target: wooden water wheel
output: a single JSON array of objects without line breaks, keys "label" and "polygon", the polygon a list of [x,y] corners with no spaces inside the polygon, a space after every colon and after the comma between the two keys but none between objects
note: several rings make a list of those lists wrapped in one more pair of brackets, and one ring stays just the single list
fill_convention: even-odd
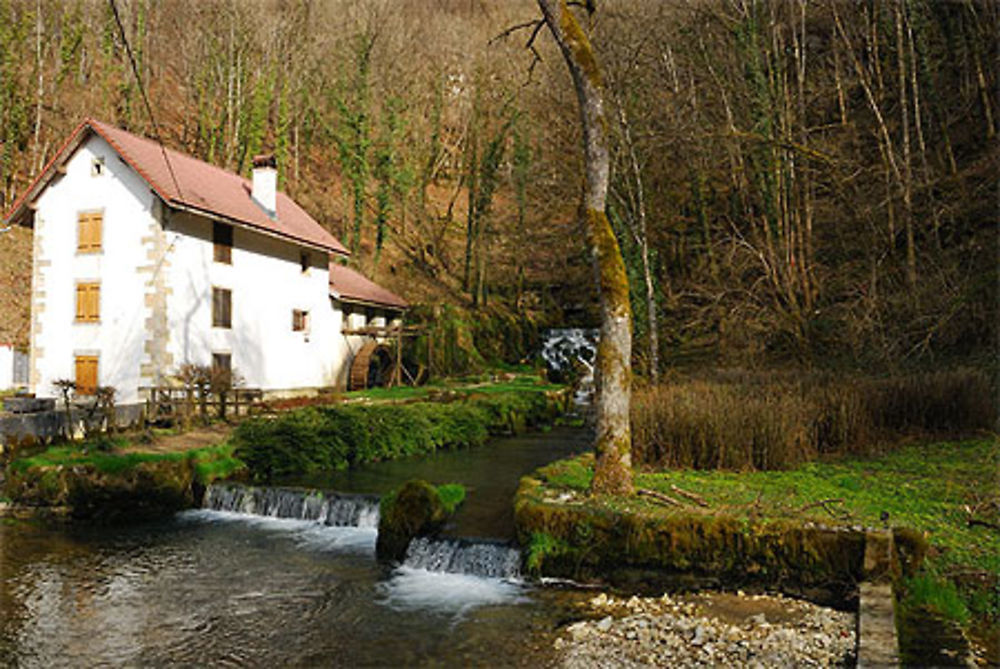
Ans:
[{"label": "wooden water wheel", "polygon": [[348,390],[362,390],[370,387],[387,385],[391,382],[394,365],[393,356],[389,347],[376,341],[372,340],[366,342],[355,356],[351,364],[348,385]]}]

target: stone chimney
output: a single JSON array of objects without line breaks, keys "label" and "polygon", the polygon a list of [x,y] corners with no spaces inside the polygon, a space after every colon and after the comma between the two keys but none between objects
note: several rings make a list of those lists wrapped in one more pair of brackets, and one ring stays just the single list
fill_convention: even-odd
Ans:
[{"label": "stone chimney", "polygon": [[276,193],[277,179],[276,160],[273,154],[254,155],[253,161],[252,184],[252,199],[272,218],[276,218]]}]

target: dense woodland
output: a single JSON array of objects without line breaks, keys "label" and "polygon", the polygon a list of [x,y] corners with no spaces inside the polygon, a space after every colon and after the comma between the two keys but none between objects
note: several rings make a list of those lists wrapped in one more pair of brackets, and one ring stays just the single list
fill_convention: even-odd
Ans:
[{"label": "dense woodland", "polygon": [[[997,42],[1000,6],[990,1],[866,0],[861,2],[604,0],[593,13],[577,7],[604,68],[614,163],[609,210],[630,271],[637,372],[650,377],[691,361],[747,365],[765,363],[847,364],[873,370],[989,359],[996,336],[998,268]],[[420,305],[413,318],[437,319],[439,369],[468,367],[492,356],[521,359],[536,327],[595,321],[593,281],[580,227],[581,155],[576,103],[566,69],[531,0],[326,0],[321,2],[0,0],[0,203],[5,211],[83,117],[94,115],[246,175],[254,153],[275,152],[282,186],[350,248],[356,267]],[[27,344],[30,231],[0,233],[0,338]]]}]

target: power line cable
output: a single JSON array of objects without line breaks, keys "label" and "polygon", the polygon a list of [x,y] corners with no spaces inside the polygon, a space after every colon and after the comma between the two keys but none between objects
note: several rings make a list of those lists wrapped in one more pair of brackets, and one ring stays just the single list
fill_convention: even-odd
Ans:
[{"label": "power line cable", "polygon": [[146,91],[139,73],[135,58],[118,11],[115,0],[108,0],[114,16],[121,38],[126,50],[136,82],[143,100],[166,165],[179,198],[182,197],[181,189],[171,164],[147,95]]}]

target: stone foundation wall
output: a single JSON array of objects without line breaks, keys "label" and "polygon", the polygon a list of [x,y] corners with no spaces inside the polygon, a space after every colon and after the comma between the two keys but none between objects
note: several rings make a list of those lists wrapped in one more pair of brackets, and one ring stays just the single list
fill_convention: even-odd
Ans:
[{"label": "stone foundation wall", "polygon": [[[0,455],[8,457],[21,448],[39,445],[45,445],[62,438],[66,433],[67,416],[65,410],[60,410],[23,414],[0,414]],[[106,429],[105,417],[98,411],[76,408],[71,411],[71,427],[70,432],[75,439],[82,438],[85,434]],[[129,429],[143,426],[145,417],[145,404],[139,404],[115,406],[117,429]]]}]

